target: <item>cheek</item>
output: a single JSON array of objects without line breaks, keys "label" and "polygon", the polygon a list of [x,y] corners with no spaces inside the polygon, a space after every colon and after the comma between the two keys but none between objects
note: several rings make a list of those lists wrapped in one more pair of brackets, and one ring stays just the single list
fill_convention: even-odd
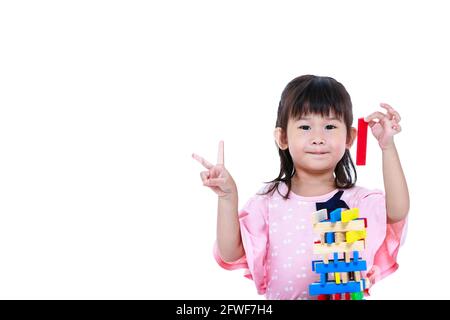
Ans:
[{"label": "cheek", "polygon": [[336,137],[336,139],[333,139],[330,144],[333,152],[334,153],[341,156],[345,153],[346,147],[346,142],[345,137]]},{"label": "cheek", "polygon": [[300,139],[292,139],[289,144],[289,148],[291,155],[291,157],[296,158],[301,157],[304,152],[305,146],[305,142]]}]

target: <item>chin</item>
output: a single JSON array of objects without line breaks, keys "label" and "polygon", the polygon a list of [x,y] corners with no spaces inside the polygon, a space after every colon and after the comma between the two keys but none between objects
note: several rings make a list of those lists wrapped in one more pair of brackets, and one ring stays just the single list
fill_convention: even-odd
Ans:
[{"label": "chin", "polygon": [[321,173],[330,171],[334,171],[334,167],[326,165],[322,166],[314,165],[310,166],[305,167],[306,170],[313,172]]}]

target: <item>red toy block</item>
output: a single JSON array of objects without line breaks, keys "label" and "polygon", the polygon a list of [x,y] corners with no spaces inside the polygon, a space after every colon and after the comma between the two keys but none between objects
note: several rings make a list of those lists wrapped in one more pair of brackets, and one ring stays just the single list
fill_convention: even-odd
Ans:
[{"label": "red toy block", "polygon": [[341,293],[337,293],[335,294],[332,295],[332,300],[341,300]]},{"label": "red toy block", "polygon": [[356,165],[365,165],[366,163],[367,138],[368,124],[368,122],[364,121],[364,118],[359,118],[358,121],[358,131],[357,144],[356,161]]}]

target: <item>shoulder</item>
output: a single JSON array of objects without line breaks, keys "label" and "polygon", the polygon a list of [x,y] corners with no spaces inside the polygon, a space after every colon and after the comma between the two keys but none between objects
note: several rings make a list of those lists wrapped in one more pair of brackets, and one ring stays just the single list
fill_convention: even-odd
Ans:
[{"label": "shoulder", "polygon": [[377,189],[371,189],[355,185],[351,188],[347,189],[343,189],[344,192],[342,197],[344,201],[345,201],[352,207],[358,207],[363,203],[369,201],[376,200],[374,201],[384,200],[385,196],[384,191]]},{"label": "shoulder", "polygon": [[277,194],[272,192],[266,193],[270,190],[270,185],[263,185],[252,195],[250,196],[244,204],[241,209],[241,217],[246,214],[261,215],[266,216],[269,206],[270,200]]}]

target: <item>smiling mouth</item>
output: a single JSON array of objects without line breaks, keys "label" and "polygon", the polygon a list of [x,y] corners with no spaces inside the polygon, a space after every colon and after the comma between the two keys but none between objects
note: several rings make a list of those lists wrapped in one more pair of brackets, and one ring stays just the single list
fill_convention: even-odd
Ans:
[{"label": "smiling mouth", "polygon": [[309,152],[309,154],[318,155],[328,154],[328,152],[319,152],[321,153],[317,152]]}]

